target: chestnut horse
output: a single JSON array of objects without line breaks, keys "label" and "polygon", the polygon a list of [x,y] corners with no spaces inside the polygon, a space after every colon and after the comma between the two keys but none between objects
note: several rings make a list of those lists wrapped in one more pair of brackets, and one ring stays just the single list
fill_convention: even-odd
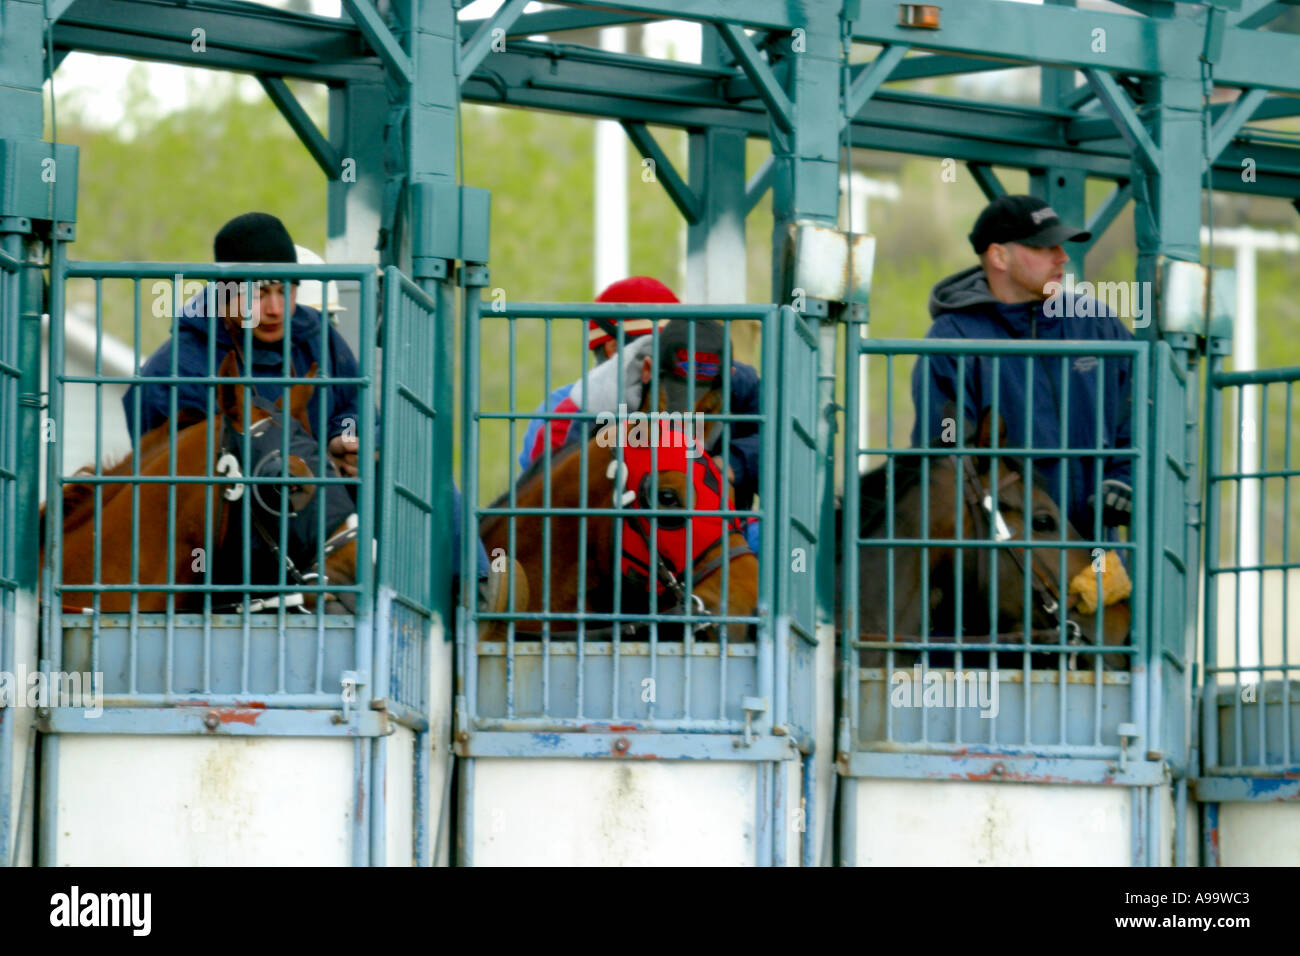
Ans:
[{"label": "chestnut horse", "polygon": [[[992,509],[992,456],[930,455],[928,487],[922,483],[922,456],[903,452],[893,457],[895,494],[892,538],[952,540],[960,514],[964,540],[1022,540],[1028,519],[1032,541],[1059,541],[1062,518],[1058,506],[1035,475],[1028,518],[1025,513],[1025,484],[1019,459],[998,455],[997,508]],[[882,465],[861,478],[860,549],[858,581],[859,641],[888,642],[889,553],[893,551],[894,642],[931,642],[944,651],[930,654],[931,666],[949,666],[957,621],[957,548],[941,545],[873,545],[870,539],[888,537],[888,465]],[[1025,625],[1025,577],[1030,576],[1030,626],[1033,644],[1096,644],[1096,617],[1072,611],[1078,595],[1066,596],[1067,620],[1063,642],[1056,608],[1066,584],[1093,562],[1088,547],[1044,548],[963,548],[961,625],[963,644],[1022,644]],[[1121,646],[1126,643],[1131,619],[1127,600],[1104,608],[1102,645]],[[973,440],[974,447],[991,448],[991,414],[986,409]],[[885,652],[880,647],[861,650],[862,666],[884,666]],[[987,664],[986,652],[963,652],[962,667],[981,667]],[[1023,666],[1024,653],[1000,650],[999,666]],[[1107,669],[1128,669],[1128,655],[1103,655]],[[896,666],[911,666],[918,658],[918,651],[894,651]],[[1056,654],[1035,654],[1030,664],[1036,667],[1057,667]],[[921,636],[921,610],[928,603],[930,610],[928,639]],[[922,558],[929,564],[929,594],[922,593]],[[922,526],[922,495],[929,495],[928,527]],[[1065,539],[1084,540],[1066,520]],[[997,594],[990,600],[994,560],[997,568]],[[1065,552],[1065,579],[1057,578],[1061,553]],[[1083,655],[1079,667],[1093,668],[1092,655]],[[962,500],[958,500],[957,471],[963,474]],[[843,608],[836,609],[842,627]]]},{"label": "chestnut horse", "polygon": [[[292,521],[287,560],[279,554],[280,488],[274,485],[214,480],[211,484],[187,482],[118,482],[102,484],[99,526],[95,526],[95,484],[67,483],[63,493],[62,585],[131,585],[132,537],[138,538],[138,610],[155,613],[167,609],[167,592],[147,590],[149,585],[166,585],[170,573],[181,588],[203,583],[205,562],[195,559],[209,545],[214,583],[242,583],[240,507],[251,507],[250,526],[255,529],[249,586],[275,584],[283,563],[289,590],[300,577],[315,584],[309,573],[297,572],[296,559],[306,567],[315,561],[319,508],[323,505],[330,537],[326,543],[325,580],[347,584],[356,579],[355,515],[346,487],[306,485],[290,485],[288,499]],[[218,385],[218,414],[177,426],[174,473],[188,477],[205,477],[210,442],[217,475],[310,478],[320,466],[317,442],[312,437],[306,409],[314,387],[308,384],[291,386],[287,419],[278,400],[273,406],[254,397],[249,408],[251,462],[242,461],[245,386],[232,383]],[[165,422],[140,438],[138,455],[140,477],[167,476],[170,472],[169,424]],[[99,591],[101,612],[130,611],[132,591]],[[202,610],[202,591],[176,591],[175,610]],[[81,610],[95,591],[69,590],[62,599],[66,610]],[[136,474],[132,455],[102,471],[110,477]],[[287,469],[280,462],[281,428],[289,428],[290,450]],[[220,365],[219,376],[237,376],[238,366],[233,352]],[[239,593],[214,593],[213,608],[239,600]],[[205,502],[211,502],[211,540],[205,543]],[[175,524],[167,528],[169,490],[174,490]],[[100,540],[101,566],[98,582],[94,575],[94,544]],[[336,610],[352,610],[351,594],[340,594]],[[133,487],[138,489],[138,511],[133,511]],[[169,569],[168,542],[174,542],[173,561]],[[77,475],[92,475],[94,470],[83,467]],[[304,603],[313,606],[315,595],[306,595]],[[46,560],[42,541],[41,566]]]},{"label": "chestnut horse", "polygon": [[[746,543],[738,523],[722,516],[674,515],[679,510],[721,511],[732,506],[732,488],[696,441],[664,420],[649,426],[648,441],[639,441],[629,423],[605,425],[586,446],[586,500],[581,499],[583,445],[571,444],[554,457],[550,477],[551,501],[545,499],[546,476],[537,462],[521,479],[516,490],[516,507],[531,509],[621,509],[626,515],[486,515],[480,526],[481,537],[489,553],[510,548],[510,524],[515,523],[514,556],[526,576],[526,589],[517,584],[514,611],[614,613],[615,581],[621,581],[619,613],[632,617],[651,611],[751,616],[758,602],[758,560]],[[549,521],[551,574],[549,596],[543,589],[543,566]],[[735,622],[727,628],[731,639],[743,640],[747,626]],[[516,630],[539,634],[540,622],[520,621]],[[615,550],[615,522],[623,524],[620,550]],[[585,566],[578,561],[584,532],[587,540]],[[653,532],[647,509],[657,512],[659,526]],[[585,607],[578,608],[579,583],[585,585]],[[692,574],[691,594],[685,592],[687,568]],[[657,444],[657,467],[652,465],[651,443]],[[556,631],[572,627],[565,622],[552,622]],[[623,445],[622,471],[617,458],[619,444]],[[508,505],[506,495],[491,507]],[[725,595],[722,570],[728,564]],[[658,478],[657,495],[652,486],[655,471]],[[658,557],[651,554],[652,533]],[[605,629],[596,623],[588,631]]]}]

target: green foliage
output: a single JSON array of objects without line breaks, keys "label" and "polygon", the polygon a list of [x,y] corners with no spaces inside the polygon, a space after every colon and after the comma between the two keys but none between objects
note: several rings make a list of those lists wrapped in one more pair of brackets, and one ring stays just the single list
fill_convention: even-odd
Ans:
[{"label": "green foliage", "polygon": [[[244,99],[240,94],[241,79],[232,75],[215,75],[207,98],[181,110],[163,114],[145,86],[143,68],[133,69],[128,82],[127,122],[121,128],[101,129],[74,98],[58,103],[58,139],[80,147],[77,238],[68,255],[79,260],[172,261],[212,262],[212,240],[219,227],[233,216],[252,210],[269,211],[282,219],[297,243],[321,250],[325,239],[325,178],[270,100],[258,88],[256,98]],[[104,330],[130,343],[133,339],[130,283],[105,283]],[[152,291],[142,287],[141,350],[145,355],[169,336],[169,320],[152,316]],[[298,90],[301,99],[318,113],[324,110],[325,92],[317,86]],[[69,300],[94,301],[90,283],[77,283]]]}]

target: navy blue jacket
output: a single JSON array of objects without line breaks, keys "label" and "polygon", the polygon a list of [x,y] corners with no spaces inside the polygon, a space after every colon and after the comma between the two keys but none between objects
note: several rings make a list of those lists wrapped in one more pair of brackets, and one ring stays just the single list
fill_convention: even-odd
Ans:
[{"label": "navy blue jacket", "polygon": [[[1007,427],[1006,444],[1011,447],[1131,448],[1132,373],[1130,360],[1082,355],[1068,358],[1063,382],[1060,357],[1000,357],[999,413]],[[1042,302],[1007,305],[993,298],[981,267],[976,266],[942,280],[933,289],[929,307],[934,320],[926,337],[939,339],[1132,340],[1133,334],[1098,302],[1076,297],[1072,316],[1049,315]],[[925,361],[918,357],[911,386],[917,417],[912,434],[913,448],[932,443],[942,435],[945,402],[957,403],[958,358],[954,355],[930,355],[928,378],[924,372]],[[1045,489],[1065,510],[1076,530],[1087,537],[1093,536],[1093,510],[1088,500],[1095,492],[1095,455],[1067,459],[1065,502],[1061,501],[1058,483],[1062,458],[1038,458],[1033,461],[1047,484]],[[974,430],[984,409],[993,406],[993,356],[965,356],[965,405],[967,429]],[[1118,479],[1132,486],[1131,459],[1102,456],[1102,479]],[[928,391],[929,436],[921,435],[922,391]],[[1069,405],[1065,436],[1060,435],[1060,407],[1068,392]],[[1034,362],[1033,408],[1027,406],[1029,362]],[[1101,435],[1097,435],[1096,412],[1098,399],[1102,405]],[[1027,426],[1032,423],[1032,441],[1027,441]]]},{"label": "navy blue jacket", "polygon": [[[342,336],[331,326],[322,354],[321,314],[313,308],[297,305],[292,317],[291,376],[304,376],[316,363],[319,376],[358,377],[358,362]],[[172,351],[176,349],[178,378],[199,377],[209,375],[208,353],[209,319],[204,316],[204,296],[202,292],[187,304],[179,321],[176,339],[165,342],[141,365],[141,376],[171,376]],[[308,407],[309,419],[315,432],[320,402],[326,402],[327,440],[344,432],[350,418],[352,434],[360,429],[359,388],[354,385],[332,385],[315,389]],[[133,428],[135,399],[133,393],[139,387],[141,402],[140,435],[167,421],[170,413],[170,386],[162,384],[133,385],[124,395],[123,404],[128,430]],[[253,339],[251,370],[241,368],[241,373],[259,377],[284,377],[282,343],[266,344]],[[176,387],[178,410],[186,409],[206,415],[209,389],[203,384],[183,384]],[[216,347],[211,374],[215,374],[224,358],[235,347],[224,321],[215,319]],[[257,395],[273,402],[280,397],[280,385],[258,385]],[[241,350],[243,331],[239,330]]]},{"label": "navy blue jacket", "polygon": [[[341,333],[330,326],[324,352],[321,347],[321,313],[315,309],[298,304],[293,314],[290,356],[294,376],[305,376],[314,363],[320,376],[359,377],[359,365]],[[144,362],[140,376],[171,376],[172,348],[177,347],[177,377],[201,377],[209,374],[208,352],[209,320],[204,315],[204,296],[201,292],[187,303],[179,321],[175,347],[170,338]],[[359,387],[354,385],[330,385],[314,389],[308,408],[308,419],[315,431],[321,401],[326,402],[327,440],[343,433],[351,420],[351,433],[360,432]],[[164,423],[170,415],[170,386],[162,384],[132,385],[122,399],[129,432],[134,419],[135,389],[140,389],[141,407],[140,435]],[[266,344],[253,339],[251,374],[256,377],[283,377],[283,343]],[[208,388],[199,383],[176,385],[178,410],[186,409],[206,415]],[[452,499],[453,569],[459,573],[462,504],[458,490],[453,486]],[[234,346],[225,322],[219,319],[214,324],[217,335],[212,374]],[[281,385],[256,385],[257,395],[273,402],[280,397]],[[485,577],[489,574],[488,558],[480,540],[478,548],[478,577]]]}]

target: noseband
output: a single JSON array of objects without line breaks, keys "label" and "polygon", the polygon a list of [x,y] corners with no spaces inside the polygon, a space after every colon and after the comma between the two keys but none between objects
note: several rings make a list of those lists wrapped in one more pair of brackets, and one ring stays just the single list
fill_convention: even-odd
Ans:
[{"label": "noseband", "polygon": [[[955,475],[960,467],[964,476],[965,507],[971,514],[973,526],[978,530],[983,525],[984,533],[1000,542],[1012,540],[1012,535],[1000,511],[995,508],[991,494],[986,494],[981,498],[977,489],[980,483],[972,457],[951,455]],[[1031,584],[1034,595],[1042,611],[1055,618],[1060,608],[1058,594],[1029,553],[1029,568],[1032,572]],[[1080,624],[1067,616],[1065,626],[1068,633],[1067,644],[1077,646],[1090,643],[1084,636]],[[1006,548],[1021,574],[1022,580],[1026,572],[1025,560],[1014,548]],[[983,560],[978,564],[981,590],[986,591],[988,587]],[[1077,668],[1077,654],[1071,654],[1068,667],[1071,671]],[[998,485],[998,492],[1016,476],[1013,472]],[[992,621],[990,630],[996,630],[996,621]]]},{"label": "noseband", "polygon": [[[612,523],[611,538],[616,537],[617,522],[621,520],[628,526],[644,548],[645,555],[654,557],[654,569],[641,556],[629,550],[629,542],[625,535],[619,561],[625,584],[632,588],[644,587],[653,575],[658,594],[672,598],[672,613],[709,617],[710,613],[700,596],[694,592],[688,593],[683,580],[687,565],[694,569],[693,582],[698,585],[741,556],[755,554],[746,543],[728,551],[728,536],[732,533],[743,533],[738,519],[677,516],[658,516],[659,530],[683,530],[688,522],[715,520],[722,526],[716,542],[708,541],[692,555],[683,552],[683,567],[677,567],[662,547],[653,547],[650,517],[631,516]],[[619,462],[616,447],[611,445],[606,477],[612,481],[612,504],[615,509],[653,510],[656,504],[651,500],[652,476],[647,468],[635,491],[628,488],[629,472],[626,460]],[[693,481],[693,467],[704,468],[722,486],[722,476],[700,446],[698,459],[687,458],[687,478]],[[696,569],[693,561],[716,547],[718,552]],[[712,628],[711,623],[701,620],[691,630],[698,632]],[[662,597],[657,610],[664,611]]]}]

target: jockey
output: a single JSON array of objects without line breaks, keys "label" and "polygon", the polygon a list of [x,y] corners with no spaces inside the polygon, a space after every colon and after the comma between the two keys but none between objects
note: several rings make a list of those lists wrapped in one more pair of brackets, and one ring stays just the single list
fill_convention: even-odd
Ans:
[{"label": "jockey", "polygon": [[[319,310],[296,303],[298,281],[292,281],[287,293],[280,281],[266,280],[259,283],[250,303],[239,290],[239,314],[251,319],[252,351],[244,362],[242,328],[235,316],[222,316],[222,321],[210,323],[205,313],[207,295],[200,291],[185,305],[177,323],[177,338],[167,340],[141,365],[140,377],[170,377],[175,360],[176,375],[183,378],[211,375],[230,351],[240,354],[241,373],[257,377],[284,376],[282,343],[287,319],[291,324],[290,375],[305,377],[314,364],[322,376],[359,377],[359,364],[342,335],[330,325],[326,348],[322,351],[322,318]],[[272,214],[253,212],[236,217],[224,225],[214,239],[214,256],[217,263],[297,263],[297,251],[284,224]],[[334,384],[314,389],[308,408],[309,422],[318,423],[320,403],[324,401],[329,457],[345,478],[358,476],[359,389],[356,385]],[[122,401],[128,430],[134,438],[137,394],[140,407],[139,435],[168,421],[171,395],[174,391],[178,410],[207,415],[208,386],[201,384],[136,383],[127,390]],[[459,573],[461,503],[458,489],[452,488],[454,555],[453,568]],[[280,396],[281,385],[258,385],[258,396],[273,402]],[[479,542],[478,578],[487,579],[489,571],[487,553]],[[215,335],[215,356],[209,366],[209,335]]]},{"label": "jockey", "polygon": [[[634,276],[612,283],[596,297],[596,303],[645,303],[676,304],[680,301],[667,286],[648,276]],[[557,449],[565,443],[571,420],[549,419],[535,418],[528,425],[518,460],[522,470],[542,454],[543,446],[539,437],[544,431],[548,434],[553,448]],[[556,388],[534,412],[576,412],[582,410],[581,384],[580,380]],[[616,363],[607,363],[618,351],[618,340],[593,319],[589,324],[589,350],[603,366],[609,364],[606,374],[615,370]],[[625,347],[631,352],[648,354],[649,341],[636,342],[653,331],[652,320],[642,317],[625,317],[609,321],[619,324],[624,331]],[[639,387],[633,386],[633,379],[625,379],[626,387],[635,392],[639,401]],[[593,369],[588,375],[588,386],[592,384]],[[610,387],[617,389],[617,382],[611,382]],[[630,409],[638,406],[629,402]]]},{"label": "jockey", "polygon": [[[1060,309],[1062,272],[1068,257],[1061,243],[1086,241],[1091,234],[1063,224],[1053,209],[1041,199],[1025,196],[1003,196],[983,209],[969,238],[981,263],[941,280],[932,290],[929,305],[933,321],[926,338],[1131,341],[1133,334],[1099,302],[1081,294]],[[1127,448],[1131,446],[1132,372],[1128,359],[1101,360],[1088,356],[1074,357],[1062,382],[1060,359],[1033,358],[1033,407],[1028,406],[1028,360],[1024,357],[1000,358],[998,409],[1006,424],[1008,447],[1059,448]],[[928,377],[920,358],[913,372],[912,387],[917,416],[912,435],[913,448],[942,437],[946,404],[957,402],[958,372],[956,355],[930,355]],[[1097,492],[1093,457],[1064,458],[1067,471],[1064,510],[1077,531],[1091,538]],[[1103,457],[1101,489],[1103,526],[1110,528],[1130,523],[1132,491],[1131,461],[1126,458]],[[993,356],[966,356],[965,361],[965,421],[973,428],[981,412],[994,404]],[[1036,464],[1047,479],[1045,490],[1055,498],[1060,494],[1058,474],[1063,458],[1039,457]],[[1065,435],[1060,434],[1060,407],[1068,386],[1070,416]],[[922,434],[922,394],[928,392],[928,434]],[[1100,397],[1102,416],[1098,435],[1096,409]]]}]

